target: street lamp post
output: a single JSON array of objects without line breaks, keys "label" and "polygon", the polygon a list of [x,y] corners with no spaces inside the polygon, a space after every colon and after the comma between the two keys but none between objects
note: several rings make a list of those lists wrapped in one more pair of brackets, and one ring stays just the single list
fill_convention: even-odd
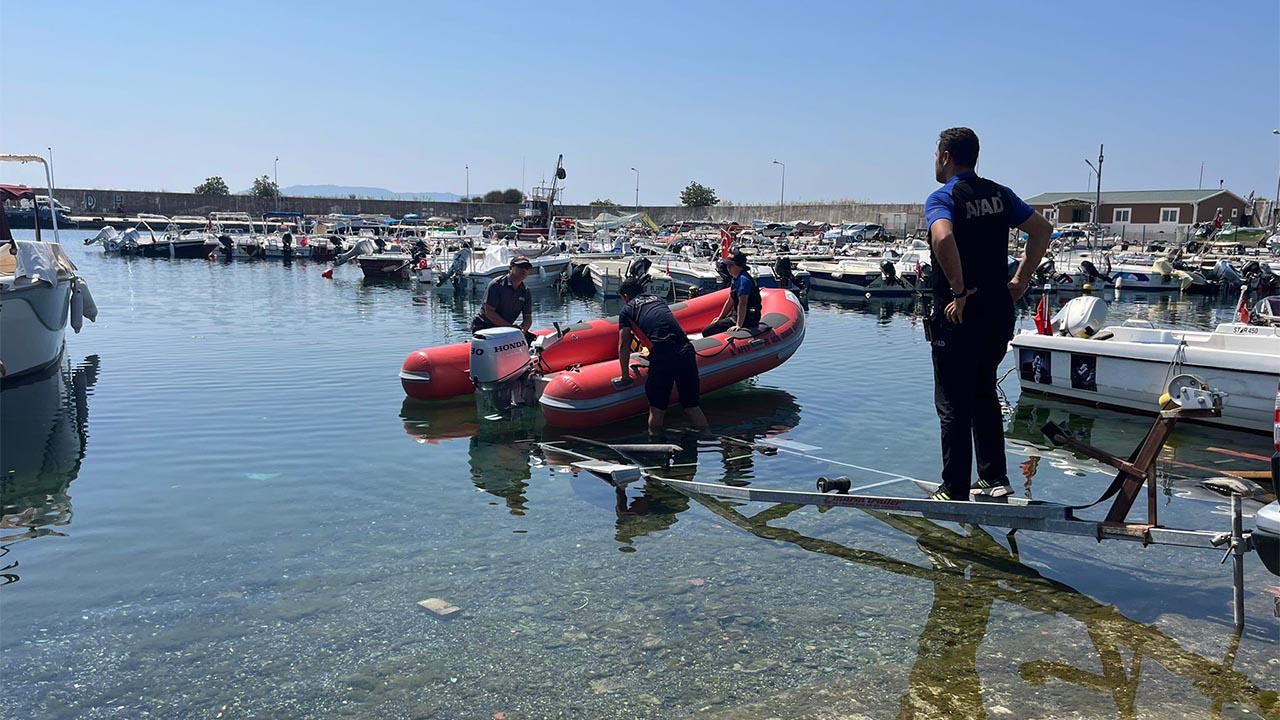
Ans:
[{"label": "street lamp post", "polygon": [[1101,238],[1101,230],[1100,226],[1101,220],[1101,171],[1104,159],[1103,152],[1103,145],[1100,145],[1097,168],[1087,159],[1084,160],[1094,172],[1097,178],[1097,186],[1095,203],[1093,213],[1093,219],[1094,231],[1090,237]]},{"label": "street lamp post", "polygon": [[640,177],[640,172],[634,167],[630,167],[631,170],[636,173],[635,195],[634,212],[637,213],[639,212],[639,205],[638,200]]},{"label": "street lamp post", "polygon": [[279,212],[279,206],[280,190],[278,180],[278,163],[279,159],[277,155],[274,160],[273,173],[273,181],[275,188],[275,210]]},{"label": "street lamp post", "polygon": [[779,222],[785,222],[784,214],[785,206],[785,163],[780,162],[775,159],[772,163],[781,166],[782,172],[781,179],[780,202],[779,211],[780,213]]},{"label": "street lamp post", "polygon": [[[1276,195],[1271,210],[1273,232],[1280,227],[1280,174],[1278,174],[1277,187]],[[1280,129],[1273,129],[1272,134],[1280,136]]]}]

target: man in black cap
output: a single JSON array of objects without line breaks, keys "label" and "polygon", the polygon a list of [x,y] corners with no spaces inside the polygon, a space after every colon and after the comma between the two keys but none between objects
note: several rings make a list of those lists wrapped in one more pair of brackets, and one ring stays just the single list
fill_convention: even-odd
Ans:
[{"label": "man in black cap", "polygon": [[622,373],[615,386],[625,386],[631,382],[630,360],[633,335],[650,350],[645,392],[650,406],[648,425],[651,434],[661,431],[673,387],[677,390],[680,402],[695,429],[702,430],[708,426],[705,416],[699,405],[700,379],[695,350],[665,301],[646,292],[643,280],[632,278],[621,283],[620,294],[625,304],[619,317],[619,361]]},{"label": "man in black cap", "polygon": [[723,308],[719,318],[704,328],[702,334],[706,337],[728,330],[734,330],[740,328],[754,328],[760,322],[762,301],[758,285],[748,272],[746,255],[741,251],[737,251],[722,261],[731,278],[730,287],[730,295]]},{"label": "man in black cap", "polygon": [[508,273],[497,278],[490,283],[487,289],[484,303],[480,311],[473,319],[471,325],[472,332],[495,327],[515,326],[518,317],[522,317],[519,325],[528,341],[532,342],[536,336],[530,332],[532,321],[531,293],[524,283],[533,267],[528,257],[520,256],[511,259]]}]

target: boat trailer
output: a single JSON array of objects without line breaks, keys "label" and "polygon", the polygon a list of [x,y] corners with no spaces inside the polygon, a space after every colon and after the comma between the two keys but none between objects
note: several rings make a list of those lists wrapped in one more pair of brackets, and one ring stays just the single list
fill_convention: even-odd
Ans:
[{"label": "boat trailer", "polygon": [[[840,464],[895,478],[853,489],[848,478],[818,478],[818,491],[775,490],[684,480],[665,476],[678,446],[667,444],[613,445],[570,435],[567,439],[608,449],[626,463],[603,461],[564,447],[564,441],[539,443],[543,451],[575,457],[569,464],[612,483],[619,491],[635,480],[651,478],[686,494],[742,501],[853,508],[951,522],[1008,528],[1008,538],[1016,553],[1016,531],[1027,530],[1107,540],[1125,540],[1142,544],[1224,550],[1222,562],[1232,559],[1234,629],[1241,631],[1244,625],[1244,557],[1254,546],[1250,533],[1243,530],[1242,496],[1231,494],[1231,530],[1224,532],[1167,528],[1159,524],[1156,464],[1162,449],[1177,421],[1220,414],[1220,399],[1210,396],[1209,401],[1203,395],[1161,411],[1145,437],[1127,461],[1081,441],[1052,421],[1041,430],[1055,446],[1063,446],[1115,468],[1118,473],[1103,495],[1089,505],[1074,505],[1010,497],[954,501],[858,494],[867,489],[899,480],[911,480],[924,487],[925,482],[899,474],[844,463]],[[719,439],[773,454],[780,451],[806,457],[816,448],[785,440],[767,439],[748,442],[732,438]],[[1100,521],[1077,517],[1076,512],[1098,505],[1112,499],[1106,518]],[[1127,518],[1145,486],[1147,501],[1146,522],[1129,522]],[[647,466],[635,459],[635,455],[665,456],[665,463]],[[1189,389],[1188,395],[1203,392]]]}]

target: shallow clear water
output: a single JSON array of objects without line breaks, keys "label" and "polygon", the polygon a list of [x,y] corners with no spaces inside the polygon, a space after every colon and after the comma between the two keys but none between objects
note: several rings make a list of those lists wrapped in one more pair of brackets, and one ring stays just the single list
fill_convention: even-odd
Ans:
[{"label": "shallow clear water", "polygon": [[[396,375],[404,355],[419,347],[464,339],[474,300],[416,297],[412,284],[366,283],[351,266],[324,281],[319,264],[177,262],[106,257],[71,233],[63,241],[93,289],[102,317],[68,340],[64,371],[0,394],[4,458],[0,617],[7,716],[19,717],[579,717],[833,717],[837,716],[1190,717],[1274,715],[1280,682],[1273,578],[1251,554],[1246,565],[1248,628],[1237,644],[1230,633],[1230,574],[1213,553],[1019,533],[1016,556],[1001,532],[856,512],[691,500],[660,485],[630,486],[621,498],[601,480],[554,465],[533,443],[563,437],[535,420],[499,426],[477,420],[472,401],[426,405],[405,402]],[[857,465],[930,480],[940,466],[929,360],[913,302],[811,298],[807,336],[797,356],[773,372],[705,398],[714,432],[746,440],[773,436],[821,447],[812,456],[764,455],[722,440],[688,441],[678,462],[696,462],[696,479],[807,490],[819,474],[848,474],[861,486],[888,479]],[[1126,454],[1148,429],[1150,420],[1019,397],[1011,377],[1010,468],[1022,468],[1019,492],[1071,503],[1095,498],[1111,477],[1070,453],[1034,448],[1045,418],[1062,419],[1106,449]],[[1162,460],[1162,519],[1171,526],[1227,529],[1225,503],[1178,476],[1203,468],[1261,469],[1261,464],[1206,448],[1270,454],[1268,438],[1184,426]],[[1204,328],[1230,315],[1229,301],[1154,296],[1113,303],[1112,318],[1143,314],[1156,322]],[[600,315],[598,301],[536,294],[535,326]],[[638,419],[594,432],[599,438],[644,438]],[[442,598],[462,611],[442,621],[414,603]],[[920,489],[901,481],[874,491],[916,496]]]}]

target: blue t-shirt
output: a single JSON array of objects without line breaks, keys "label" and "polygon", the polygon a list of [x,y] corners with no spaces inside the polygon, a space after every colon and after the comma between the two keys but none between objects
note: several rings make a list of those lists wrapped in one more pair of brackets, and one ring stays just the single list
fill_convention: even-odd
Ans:
[{"label": "blue t-shirt", "polygon": [[744,271],[736,277],[738,278],[733,279],[731,285],[731,295],[735,298],[745,295],[750,295],[752,288],[752,282],[750,277],[746,271]]},{"label": "blue t-shirt", "polygon": [[[934,222],[940,219],[948,219],[955,223],[954,210],[954,189],[958,181],[978,178],[975,172],[967,171],[956,174],[940,188],[929,195],[925,203],[926,227],[931,228]],[[1026,221],[1035,211],[1006,186],[1000,186],[1009,202],[1009,206],[1004,208],[1009,228],[1016,228]]]}]

